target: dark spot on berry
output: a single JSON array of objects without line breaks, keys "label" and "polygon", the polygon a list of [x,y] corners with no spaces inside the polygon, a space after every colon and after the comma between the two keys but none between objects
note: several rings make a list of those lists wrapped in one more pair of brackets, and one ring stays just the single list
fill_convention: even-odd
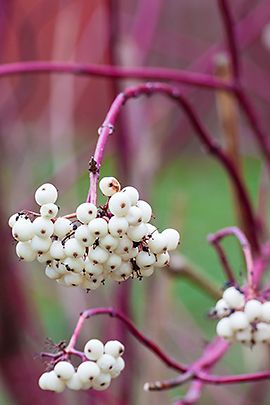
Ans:
[{"label": "dark spot on berry", "polygon": [[104,384],[106,383],[101,383],[100,385],[101,387],[106,385]]},{"label": "dark spot on berry", "polygon": [[125,202],[124,204],[123,202],[120,207],[123,208],[127,207],[126,206]]}]

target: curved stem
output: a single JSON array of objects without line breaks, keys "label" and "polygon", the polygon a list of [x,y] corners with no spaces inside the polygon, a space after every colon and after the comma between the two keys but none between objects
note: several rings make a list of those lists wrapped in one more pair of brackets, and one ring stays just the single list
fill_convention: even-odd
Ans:
[{"label": "curved stem", "polygon": [[4,77],[23,74],[32,74],[45,73],[50,74],[55,73],[59,74],[88,75],[99,77],[116,78],[123,78],[146,80],[158,80],[171,81],[193,86],[211,89],[222,89],[230,91],[234,91],[234,85],[206,74],[184,71],[176,69],[171,69],[155,67],[125,67],[106,65],[85,64],[72,62],[42,61],[28,61],[26,62],[22,62],[3,64],[0,67],[0,77]]},{"label": "curved stem", "polygon": [[116,318],[123,322],[131,334],[142,344],[151,351],[164,363],[169,367],[179,372],[185,372],[188,367],[176,361],[168,356],[150,339],[141,333],[135,326],[124,314],[117,310],[112,308],[96,308],[94,309],[89,309],[82,312],[79,319],[66,350],[67,352],[74,348],[79,336],[82,327],[86,319],[88,319],[94,316],[103,315],[108,315],[112,317]]},{"label": "curved stem", "polygon": [[270,379],[270,371],[264,371],[255,373],[245,374],[235,375],[221,376],[215,375],[211,375],[202,371],[199,371],[196,375],[200,380],[201,381],[208,384],[231,384],[246,383],[260,381]]},{"label": "curved stem", "polygon": [[128,88],[118,95],[111,106],[103,124],[100,129],[100,134],[94,157],[94,170],[90,170],[90,186],[87,200],[96,203],[97,185],[99,174],[99,170],[102,159],[105,146],[109,135],[113,132],[116,120],[121,109],[127,100],[138,97],[142,95],[162,94],[178,102],[180,106],[186,114],[195,131],[195,135],[197,136],[208,152],[214,156],[223,166],[227,173],[235,190],[244,213],[244,217],[248,234],[248,238],[255,252],[259,252],[260,248],[257,232],[258,231],[256,221],[247,191],[240,177],[233,161],[227,155],[210,135],[203,125],[190,104],[181,94],[178,89],[173,86],[163,83],[146,83]]},{"label": "curved stem", "polygon": [[254,289],[254,265],[252,256],[251,252],[251,248],[249,243],[246,237],[240,229],[236,227],[229,227],[223,229],[219,231],[214,234],[210,235],[208,239],[211,243],[215,245],[225,237],[232,235],[234,235],[238,240],[242,248],[246,264],[248,279],[248,284],[252,292]]},{"label": "curved stem", "polygon": [[228,2],[227,0],[218,0],[220,11],[224,25],[224,26],[226,33],[229,51],[230,51],[232,66],[233,74],[235,79],[238,80],[240,71],[239,60],[238,54],[237,45],[234,29],[234,25],[233,20]]},{"label": "curved stem", "polygon": [[234,283],[236,282],[233,270],[230,265],[228,261],[227,257],[223,248],[219,243],[219,240],[216,240],[214,236],[213,238],[213,235],[209,235],[208,238],[209,243],[211,243],[216,250],[223,268],[224,272],[227,277],[228,281]]}]

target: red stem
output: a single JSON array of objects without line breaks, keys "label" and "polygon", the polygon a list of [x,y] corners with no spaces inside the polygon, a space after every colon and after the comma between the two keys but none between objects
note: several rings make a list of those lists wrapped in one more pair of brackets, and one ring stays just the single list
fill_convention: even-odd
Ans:
[{"label": "red stem", "polygon": [[77,341],[82,327],[86,319],[88,319],[91,317],[99,315],[110,315],[110,316],[118,319],[125,324],[131,334],[141,343],[151,351],[163,362],[169,367],[179,372],[183,372],[187,370],[187,367],[171,358],[167,355],[150,339],[141,333],[135,326],[124,314],[117,310],[112,308],[96,308],[94,309],[89,309],[82,312],[79,319],[76,327],[69,343],[66,349],[67,353],[71,349],[73,349]]},{"label": "red stem", "polygon": [[221,230],[212,235],[210,235],[208,239],[210,243],[215,244],[222,240],[224,238],[228,236],[234,235],[238,240],[242,248],[246,264],[248,279],[248,283],[251,293],[253,292],[255,287],[254,282],[254,265],[252,256],[251,252],[251,248],[249,243],[246,237],[240,229],[236,227],[229,227]]},{"label": "red stem", "polygon": [[50,73],[84,75],[89,75],[98,77],[139,79],[144,80],[160,80],[171,81],[194,86],[211,89],[222,89],[230,91],[234,91],[234,86],[226,81],[221,80],[206,74],[184,71],[177,69],[173,69],[154,67],[125,67],[105,65],[85,64],[73,62],[41,61],[29,61],[25,62],[19,62],[0,65],[0,77],[15,75],[35,73]]},{"label": "red stem", "polygon": [[257,225],[247,191],[239,176],[238,172],[233,161],[221,148],[211,136],[203,125],[190,104],[180,93],[178,89],[170,85],[163,83],[146,83],[128,88],[120,94],[114,100],[101,127],[100,134],[96,148],[94,158],[97,164],[98,171],[94,172],[90,172],[90,186],[87,200],[96,203],[97,195],[97,186],[99,174],[99,169],[103,155],[105,146],[109,136],[114,131],[115,123],[122,107],[127,100],[138,97],[142,95],[163,94],[178,102],[186,114],[191,124],[195,130],[195,133],[206,149],[210,153],[220,162],[226,171],[234,187],[242,206],[249,240],[255,252],[260,250],[257,233]]},{"label": "red stem", "polygon": [[228,2],[227,0],[218,0],[218,3],[224,26],[227,38],[228,47],[231,55],[232,72],[235,80],[238,81],[239,77],[240,70],[238,54],[236,37],[235,36],[233,19]]}]

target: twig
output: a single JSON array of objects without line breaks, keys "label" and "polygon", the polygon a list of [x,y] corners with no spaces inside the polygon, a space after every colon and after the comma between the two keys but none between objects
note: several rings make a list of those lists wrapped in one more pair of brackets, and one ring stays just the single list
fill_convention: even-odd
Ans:
[{"label": "twig", "polygon": [[112,308],[96,308],[94,309],[89,309],[82,312],[79,319],[75,329],[73,333],[69,343],[65,351],[68,352],[73,349],[77,341],[82,327],[86,319],[99,315],[108,315],[112,317],[116,318],[123,322],[131,334],[142,344],[151,351],[164,363],[169,367],[179,372],[185,372],[188,367],[180,363],[171,358],[166,354],[150,339],[141,333],[135,326],[124,314],[117,310]]},{"label": "twig", "polygon": [[212,297],[215,300],[219,299],[221,295],[219,288],[213,282],[213,281],[204,276],[200,270],[192,263],[190,263],[183,255],[175,254],[171,256],[170,262],[170,266],[165,271],[165,273],[174,278],[185,278],[198,287],[208,295]]},{"label": "twig", "polygon": [[[180,106],[186,114],[195,131],[195,135],[197,136],[208,152],[214,156],[222,165],[226,171],[229,177],[237,195],[242,204],[246,227],[248,231],[248,237],[253,248],[257,252],[260,250],[257,232],[257,225],[249,197],[246,189],[240,178],[233,162],[210,135],[203,125],[190,104],[181,94],[177,88],[164,83],[147,83],[127,88],[128,89],[118,95],[112,104],[106,117],[104,122],[99,131],[100,136],[96,148],[94,158],[99,169],[102,160],[105,146],[109,136],[113,132],[117,118],[122,106],[129,100],[143,95],[162,94],[178,102]],[[96,203],[97,191],[98,173],[94,173],[90,172],[90,185],[87,200]]]},{"label": "twig", "polygon": [[209,235],[208,239],[209,243],[211,243],[216,250],[223,268],[223,269],[228,281],[235,283],[235,278],[233,270],[230,265],[224,250],[223,247],[219,244],[219,240],[215,239],[216,238],[212,236],[214,235]]},{"label": "twig", "polygon": [[247,239],[243,233],[239,228],[235,227],[229,227],[221,230],[213,234],[208,237],[209,242],[215,245],[224,238],[228,236],[234,235],[238,240],[242,248],[242,249],[246,264],[248,280],[248,285],[250,289],[250,293],[252,294],[255,288],[254,283],[254,265],[250,245]]},{"label": "twig", "polygon": [[158,80],[171,81],[193,86],[211,89],[226,89],[229,91],[233,91],[234,87],[233,85],[206,74],[184,71],[177,69],[171,69],[155,67],[129,67],[127,68],[118,66],[104,65],[87,64],[67,62],[45,61],[29,61],[27,62],[22,62],[3,64],[0,67],[0,77],[5,77],[14,75],[46,73],[51,74],[55,73],[60,74],[74,74],[80,76],[86,76],[88,75],[105,78],[124,78],[144,80]]}]

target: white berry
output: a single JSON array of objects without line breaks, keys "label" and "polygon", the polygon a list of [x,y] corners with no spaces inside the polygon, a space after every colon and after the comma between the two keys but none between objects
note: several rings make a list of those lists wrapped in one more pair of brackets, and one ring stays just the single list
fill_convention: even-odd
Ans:
[{"label": "white berry", "polygon": [[123,354],[124,352],[124,345],[118,341],[116,340],[111,340],[106,343],[104,349],[105,354],[108,354],[116,358],[117,358]]},{"label": "white berry", "polygon": [[169,251],[174,250],[176,249],[179,243],[180,237],[179,232],[174,229],[168,228],[163,231],[162,234],[165,238],[167,243],[167,248]]},{"label": "white berry", "polygon": [[260,319],[262,315],[262,306],[261,302],[255,299],[253,299],[248,301],[247,300],[244,311],[247,317],[250,322],[252,322]]},{"label": "white berry", "polygon": [[130,200],[127,194],[120,192],[116,193],[110,198],[109,203],[109,209],[112,214],[116,216],[121,217],[127,215],[128,212],[130,208],[131,204]]},{"label": "white berry", "polygon": [[38,205],[42,206],[42,205],[50,203],[55,203],[57,199],[58,195],[57,189],[52,184],[48,183],[47,183],[45,184],[44,184],[37,189],[35,193],[35,199]]},{"label": "white berry", "polygon": [[32,224],[35,235],[36,235],[42,238],[47,238],[51,237],[54,231],[54,226],[52,221],[48,219],[41,217],[37,217],[33,222],[33,224]]},{"label": "white berry", "polygon": [[109,220],[108,227],[110,234],[115,237],[122,237],[126,232],[128,228],[128,221],[123,217],[118,217],[114,216]]},{"label": "white berry", "polygon": [[12,234],[15,239],[19,241],[24,242],[29,241],[34,235],[34,231],[32,222],[28,219],[23,218],[19,218],[15,223],[12,229]]},{"label": "white berry", "polygon": [[97,218],[93,220],[88,224],[88,225],[90,233],[96,238],[101,238],[107,235],[108,233],[108,224],[106,220],[102,218]]},{"label": "white berry", "polygon": [[82,363],[78,366],[77,373],[80,379],[83,383],[85,383],[89,381],[93,381],[100,373],[100,369],[96,363],[91,361],[86,361]]},{"label": "white berry", "polygon": [[40,212],[41,216],[47,219],[51,219],[56,217],[58,213],[58,209],[59,210],[57,205],[53,203],[47,203],[49,204],[45,204],[40,207]]},{"label": "white berry", "polygon": [[83,203],[77,207],[76,213],[78,220],[84,224],[88,224],[91,220],[95,219],[97,214],[97,208],[94,204],[90,203]]},{"label": "white berry", "polygon": [[120,184],[116,178],[112,177],[105,177],[101,179],[99,183],[99,187],[102,193],[106,196],[111,196],[117,192],[119,192],[121,188]]},{"label": "white berry", "polygon": [[69,219],[62,217],[58,217],[54,224],[54,234],[61,239],[68,235],[71,230],[71,222]]},{"label": "white berry", "polygon": [[232,286],[226,289],[223,294],[223,298],[228,306],[229,308],[236,309],[241,308],[244,304],[245,301],[244,296],[239,290]]},{"label": "white berry", "polygon": [[84,352],[86,357],[90,360],[94,360],[95,361],[97,360],[103,355],[104,351],[104,346],[102,342],[100,340],[96,339],[90,339],[86,344],[84,348]]},{"label": "white berry", "polygon": [[222,318],[217,324],[216,330],[217,334],[218,335],[226,339],[228,339],[232,337],[233,335],[233,330],[229,318]]},{"label": "white berry", "polygon": [[152,216],[152,209],[150,205],[146,202],[142,200],[139,200],[136,205],[141,210],[142,214],[143,221],[146,223],[150,221]]},{"label": "white berry", "polygon": [[131,186],[128,186],[124,188],[123,187],[122,192],[125,193],[128,197],[132,206],[135,206],[139,199],[139,194],[136,188]]},{"label": "white berry", "polygon": [[19,258],[27,262],[31,262],[35,260],[37,256],[36,252],[33,250],[30,242],[18,242],[16,246],[16,253]]},{"label": "white berry", "polygon": [[56,373],[57,377],[61,379],[62,380],[68,380],[72,377],[75,372],[75,370],[72,364],[66,361],[61,361],[57,363],[54,368],[54,372]]}]

